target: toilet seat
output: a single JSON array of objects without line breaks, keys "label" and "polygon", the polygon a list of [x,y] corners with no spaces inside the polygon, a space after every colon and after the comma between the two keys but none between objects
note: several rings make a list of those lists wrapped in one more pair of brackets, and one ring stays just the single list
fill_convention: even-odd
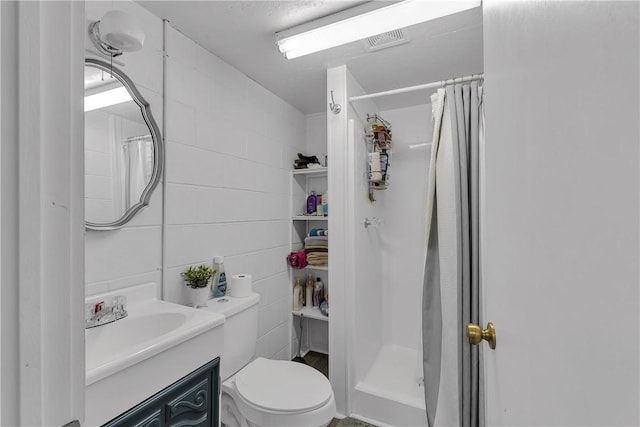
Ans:
[{"label": "toilet seat", "polygon": [[313,411],[326,405],[333,397],[331,385],[325,376],[316,370],[303,364],[287,361],[257,358],[242,369],[235,376],[235,388],[239,397],[246,403],[256,409],[270,413],[289,414],[298,414]]}]

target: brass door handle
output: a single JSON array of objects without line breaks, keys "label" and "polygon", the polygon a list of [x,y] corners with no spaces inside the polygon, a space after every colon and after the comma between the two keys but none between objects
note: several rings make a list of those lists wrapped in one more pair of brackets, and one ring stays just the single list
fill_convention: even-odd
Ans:
[{"label": "brass door handle", "polygon": [[477,345],[481,343],[483,339],[487,341],[490,347],[493,351],[496,347],[496,333],[495,328],[492,322],[488,322],[487,329],[481,329],[481,327],[472,323],[468,323],[466,332],[468,340],[471,345]]}]

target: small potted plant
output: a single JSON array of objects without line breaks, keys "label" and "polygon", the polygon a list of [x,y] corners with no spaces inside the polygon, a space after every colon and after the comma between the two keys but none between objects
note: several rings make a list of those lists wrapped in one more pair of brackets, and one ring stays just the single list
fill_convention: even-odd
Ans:
[{"label": "small potted plant", "polygon": [[194,308],[203,307],[207,306],[207,302],[210,291],[209,284],[212,277],[215,273],[215,270],[205,265],[201,265],[197,267],[192,266],[182,273],[181,274],[186,284],[190,289],[190,297],[191,303]]}]

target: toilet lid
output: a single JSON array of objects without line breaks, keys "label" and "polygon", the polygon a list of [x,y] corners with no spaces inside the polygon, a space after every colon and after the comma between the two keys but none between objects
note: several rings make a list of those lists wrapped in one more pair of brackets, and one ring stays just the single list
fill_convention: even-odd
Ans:
[{"label": "toilet lid", "polygon": [[235,377],[235,385],[240,396],[249,403],[262,409],[286,413],[299,413],[313,410],[322,406],[330,400],[332,393],[332,388],[327,378],[315,369],[300,363],[295,362],[258,358],[239,371]]}]

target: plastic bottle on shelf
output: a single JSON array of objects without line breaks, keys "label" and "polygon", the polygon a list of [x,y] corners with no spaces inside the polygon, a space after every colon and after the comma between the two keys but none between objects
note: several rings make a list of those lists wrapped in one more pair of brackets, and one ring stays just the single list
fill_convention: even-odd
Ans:
[{"label": "plastic bottle on shelf", "polygon": [[227,288],[226,275],[224,265],[224,258],[221,256],[216,256],[213,260],[213,269],[216,271],[212,285],[213,297],[215,298],[225,296]]},{"label": "plastic bottle on shelf", "polygon": [[322,215],[324,216],[328,216],[328,192],[324,192],[326,193],[322,195]]},{"label": "plastic bottle on shelf", "polygon": [[302,308],[302,294],[303,290],[302,285],[300,279],[297,279],[295,283],[293,294],[293,310],[296,311],[300,311]]},{"label": "plastic bottle on shelf", "polygon": [[313,298],[313,306],[315,307],[319,307],[323,299],[323,287],[324,289],[323,283],[320,278],[321,277],[317,277],[315,285],[314,287]]},{"label": "plastic bottle on shelf", "polygon": [[317,196],[315,195],[315,191],[312,191],[310,195],[307,198],[306,205],[306,209],[305,213],[308,215],[313,215],[316,213],[317,205]]},{"label": "plastic bottle on shelf", "polygon": [[304,304],[308,307],[312,307],[313,305],[313,301],[314,283],[313,278],[309,275],[308,277],[306,291],[306,304]]}]

